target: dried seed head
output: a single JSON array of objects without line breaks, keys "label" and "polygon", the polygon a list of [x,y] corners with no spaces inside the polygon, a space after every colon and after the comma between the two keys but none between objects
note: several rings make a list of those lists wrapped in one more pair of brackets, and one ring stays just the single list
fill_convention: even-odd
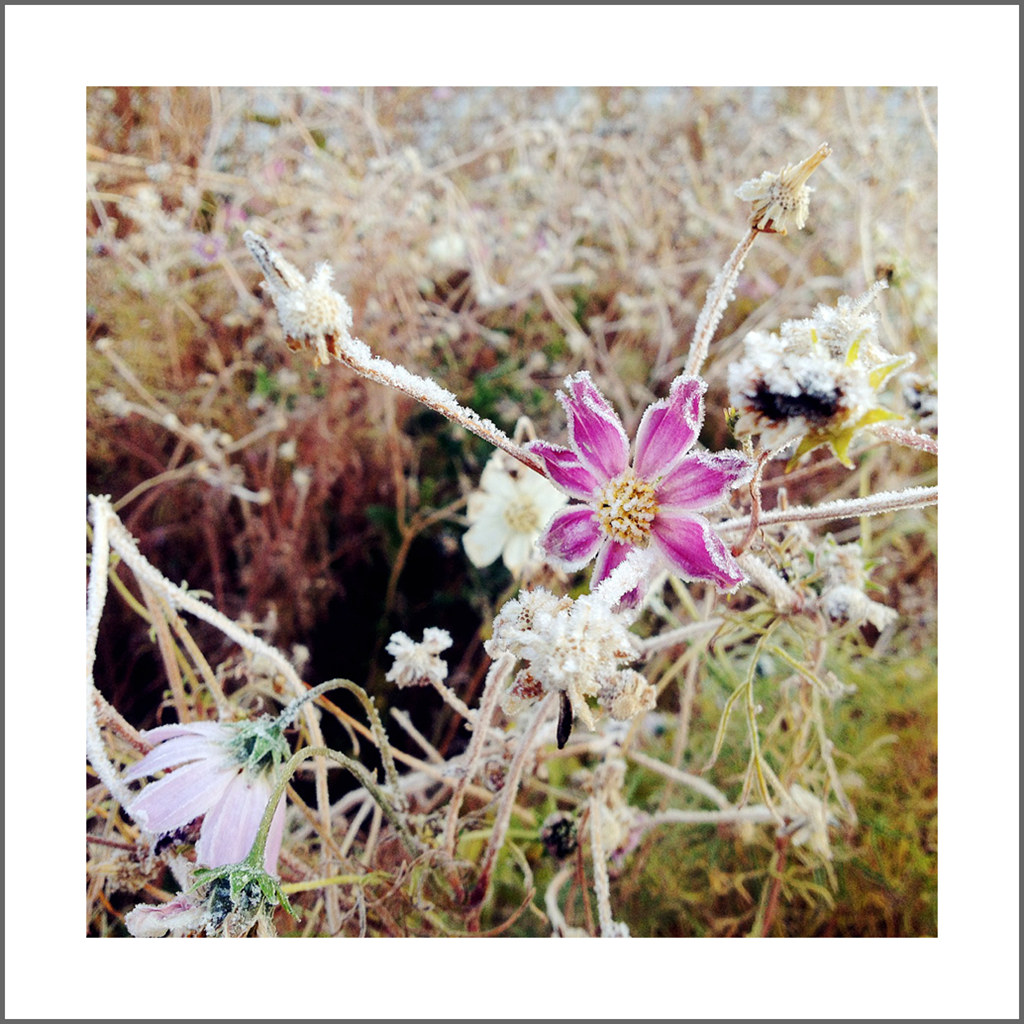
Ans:
[{"label": "dried seed head", "polygon": [[737,189],[735,195],[753,204],[750,225],[760,232],[786,234],[790,225],[801,230],[806,222],[809,209],[810,189],[805,185],[812,173],[832,151],[825,142],[813,153],[798,165],[787,165],[779,173],[763,172],[759,178],[748,180]]}]

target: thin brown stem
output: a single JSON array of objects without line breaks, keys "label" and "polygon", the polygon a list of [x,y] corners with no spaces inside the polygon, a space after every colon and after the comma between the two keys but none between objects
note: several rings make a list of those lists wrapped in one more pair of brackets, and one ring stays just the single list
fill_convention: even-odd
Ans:
[{"label": "thin brown stem", "polygon": [[761,501],[760,486],[761,478],[765,464],[772,455],[772,451],[764,451],[758,459],[749,487],[752,503],[749,526],[742,540],[731,549],[733,557],[739,557],[749,546],[758,530],[761,512]]}]

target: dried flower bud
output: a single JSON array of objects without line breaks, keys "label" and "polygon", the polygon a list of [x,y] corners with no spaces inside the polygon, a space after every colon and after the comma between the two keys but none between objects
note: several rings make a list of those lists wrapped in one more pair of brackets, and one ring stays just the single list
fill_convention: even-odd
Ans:
[{"label": "dried flower bud", "polygon": [[320,263],[308,282],[300,271],[256,233],[248,230],[243,236],[247,246],[263,273],[279,315],[280,322],[292,349],[311,347],[316,350],[318,362],[326,366],[335,347],[351,342],[352,311],[345,299],[331,287],[333,271],[328,262]]},{"label": "dried flower bud", "polygon": [[790,225],[801,230],[806,222],[809,208],[810,189],[806,187],[806,182],[814,171],[832,151],[824,142],[814,153],[797,165],[787,165],[778,174],[766,171],[759,178],[748,180],[736,190],[737,197],[753,203],[750,225],[760,232],[786,234]]}]

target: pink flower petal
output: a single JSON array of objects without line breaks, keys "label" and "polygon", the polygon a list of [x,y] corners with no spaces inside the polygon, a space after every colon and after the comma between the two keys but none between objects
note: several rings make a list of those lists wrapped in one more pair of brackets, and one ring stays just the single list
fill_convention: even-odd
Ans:
[{"label": "pink flower petal", "polygon": [[[139,761],[130,767],[125,776],[125,781],[130,782],[172,767],[192,761],[210,758],[225,760],[225,749],[222,743],[203,735],[191,733],[180,733],[160,742]],[[156,729],[144,734],[147,739],[152,739]]]},{"label": "pink flower petal", "polygon": [[570,447],[580,455],[581,462],[591,470],[600,483],[604,483],[622,473],[629,464],[629,441],[617,413],[594,385],[588,371],[581,371],[565,380],[569,396],[559,391],[556,396],[565,408],[568,421]]},{"label": "pink flower petal", "polygon": [[[632,545],[624,544],[608,539],[602,546],[598,554],[594,569],[592,574],[590,587],[592,591],[613,572],[629,554],[633,549]],[[641,589],[639,585],[624,594],[619,604],[626,607],[635,607],[641,599]]]},{"label": "pink flower petal", "polygon": [[732,555],[704,517],[695,515],[666,513],[663,509],[652,523],[654,542],[675,572],[684,579],[712,582],[721,589],[731,591],[744,581],[745,577]]},{"label": "pink flower petal", "polygon": [[190,763],[173,771],[163,778],[147,785],[128,809],[139,825],[151,833],[158,834],[173,831],[207,812],[239,774],[240,766],[218,766],[204,760]]},{"label": "pink flower petal", "polygon": [[191,894],[180,893],[169,902],[161,905],[138,905],[125,916],[124,923],[130,934],[136,937],[162,937],[170,930],[176,934],[198,930],[202,927],[206,916],[206,908],[201,904],[195,903]]},{"label": "pink flower petal", "polygon": [[659,483],[656,490],[658,503],[664,509],[696,511],[711,507],[719,503],[732,488],[750,479],[754,468],[749,459],[737,452],[724,451],[717,453],[698,452],[684,458]]},{"label": "pink flower petal", "polygon": [[571,505],[553,516],[539,542],[548,557],[569,571],[580,568],[592,559],[597,551],[603,536],[595,513],[589,506]]},{"label": "pink flower petal", "polygon": [[572,497],[585,501],[591,498],[600,486],[599,482],[590,470],[581,463],[577,454],[569,449],[542,441],[532,441],[525,446],[527,450],[542,459],[548,478],[558,487]]},{"label": "pink flower petal", "polygon": [[682,375],[673,380],[668,398],[654,403],[645,411],[637,432],[634,468],[638,478],[651,481],[670,468],[673,463],[690,449],[697,437],[703,420],[703,394],[707,385],[701,378]]},{"label": "pink flower petal", "polygon": [[[261,779],[255,782],[250,781],[240,772],[226,788],[220,798],[206,813],[196,847],[197,863],[210,867],[237,863],[245,859],[250,851],[271,794],[269,782]],[[272,868],[276,868],[277,857],[275,852]],[[268,840],[267,855],[271,852]]]},{"label": "pink flower petal", "polygon": [[231,729],[223,723],[211,721],[198,721],[187,723],[176,723],[160,726],[147,730],[142,730],[141,735],[152,744],[160,743],[173,738],[188,735],[206,736],[211,739],[220,739],[231,735]]}]

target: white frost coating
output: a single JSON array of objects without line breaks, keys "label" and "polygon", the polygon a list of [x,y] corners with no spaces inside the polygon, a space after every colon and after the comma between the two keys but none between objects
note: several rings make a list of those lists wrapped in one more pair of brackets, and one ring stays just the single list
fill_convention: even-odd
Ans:
[{"label": "white frost coating", "polygon": [[399,390],[469,430],[543,475],[543,467],[539,460],[518,445],[493,423],[460,404],[453,394],[433,381],[415,374],[373,353],[365,343],[350,334],[351,311],[343,296],[329,288],[331,273],[328,264],[321,264],[310,282],[255,232],[247,231],[244,237],[249,250],[264,273],[286,334],[301,345],[312,343],[322,364],[327,365],[331,356],[371,380]]},{"label": "white frost coating", "polygon": [[639,657],[638,637],[629,631],[626,620],[614,613],[601,595],[593,594],[577,598],[557,597],[543,588],[520,591],[518,597],[505,603],[494,620],[492,636],[485,644],[486,652],[495,658],[507,653],[524,665],[501,703],[504,711],[512,717],[547,694],[557,691],[567,694],[573,713],[592,731],[596,726],[596,716],[587,699],[594,699],[602,710],[623,721],[655,707],[656,691],[639,673],[625,666]]},{"label": "white frost coating", "polygon": [[[615,608],[625,595],[639,584],[646,584],[642,589],[646,591],[646,587],[659,563],[654,547],[643,549],[634,547],[627,556],[594,590],[592,596],[607,604],[609,609]],[[625,618],[629,609],[623,608],[620,613]],[[640,608],[636,607],[635,614],[639,614]]]},{"label": "white frost coating", "polygon": [[845,451],[855,431],[878,422],[900,417],[881,406],[878,395],[891,376],[914,360],[912,355],[893,356],[880,344],[878,337],[879,316],[870,306],[888,285],[880,280],[858,298],[840,297],[835,306],[818,305],[809,319],[783,321],[778,334],[756,331],[748,333],[744,342],[744,357],[730,366],[728,373],[730,401],[739,414],[734,429],[737,436],[758,435],[763,446],[777,451],[794,439],[809,437],[815,443],[802,445],[798,455],[828,442],[842,462],[849,465]]},{"label": "white frost coating", "polygon": [[[902,491],[882,492],[863,498],[825,502],[815,507],[802,506],[760,513],[759,525],[764,526],[804,521],[817,521],[859,517],[865,515],[874,515],[903,509],[928,506],[938,503],[938,486],[910,488]],[[740,532],[750,525],[750,516],[744,516],[717,523],[715,529],[721,533]]]}]

